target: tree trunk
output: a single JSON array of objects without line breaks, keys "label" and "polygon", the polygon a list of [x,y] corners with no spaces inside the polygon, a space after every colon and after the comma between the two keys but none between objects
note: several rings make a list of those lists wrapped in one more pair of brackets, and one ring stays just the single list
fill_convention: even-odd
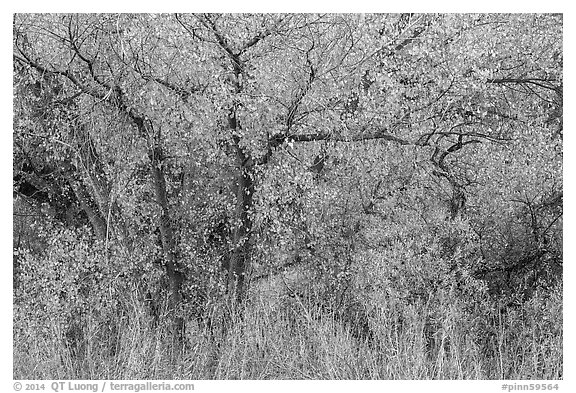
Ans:
[{"label": "tree trunk", "polygon": [[238,167],[238,173],[236,179],[236,192],[235,225],[233,233],[233,242],[234,248],[231,254],[228,275],[228,293],[233,295],[238,303],[243,301],[245,289],[245,281],[246,275],[250,266],[253,246],[252,233],[252,221],[250,216],[253,205],[254,179],[254,167],[251,159],[247,158],[239,146],[236,146],[236,155]]},{"label": "tree trunk", "polygon": [[[159,222],[159,227],[166,272],[169,284],[170,296],[170,306],[174,312],[181,303],[182,299],[181,289],[184,277],[178,266],[176,251],[176,243],[172,226],[168,202],[165,178],[163,167],[165,158],[161,147],[157,146],[149,153],[151,173],[153,181],[156,201],[161,208],[161,216]],[[175,317],[176,330],[179,335],[183,333],[184,324],[182,317]]]},{"label": "tree trunk", "polygon": [[107,225],[105,220],[99,213],[95,203],[90,195],[85,188],[81,181],[77,181],[70,178],[69,182],[79,202],[81,208],[86,214],[91,225],[98,240],[105,242]]},{"label": "tree trunk", "polygon": [[[241,126],[237,116],[237,106],[233,103],[228,115],[228,127],[232,137],[237,171],[234,185],[236,197],[235,220],[232,238],[233,249],[231,253],[228,269],[227,291],[231,299],[239,305],[244,301],[246,275],[250,266],[253,246],[252,231],[252,221],[250,215],[253,209],[253,202],[255,163],[249,152],[241,146]],[[242,61],[238,55],[234,53],[214,30],[222,47],[231,57],[231,64],[234,76],[229,82],[235,94],[239,95],[242,91],[241,79],[242,69]]]},{"label": "tree trunk", "polygon": [[[181,290],[184,279],[184,275],[180,270],[178,264],[176,248],[176,242],[174,234],[168,201],[164,169],[165,161],[165,155],[159,140],[157,140],[154,147],[150,148],[148,155],[150,162],[150,171],[153,183],[156,202],[157,202],[161,209],[161,216],[159,222],[159,230],[165,269],[168,282],[170,298],[170,308],[175,314],[182,301],[182,294]],[[153,135],[153,126],[149,120],[130,112],[128,112],[138,129],[141,136],[145,137]],[[182,341],[184,330],[184,320],[181,316],[173,315],[174,327],[174,332],[179,340]]]},{"label": "tree trunk", "polygon": [[103,240],[108,240],[112,234],[116,236],[129,251],[133,248],[128,234],[127,229],[118,204],[113,200],[112,187],[104,169],[101,160],[91,136],[84,124],[77,124],[76,131],[73,137],[75,138],[80,160],[80,165],[79,172],[84,174],[85,180],[87,184],[91,189],[91,195],[99,214],[105,220],[105,231]]},{"label": "tree trunk", "polygon": [[81,174],[73,164],[69,158],[62,163],[62,173],[65,180],[69,185],[73,192],[81,208],[86,214],[95,234],[96,238],[101,241],[105,241],[107,225],[105,217],[103,217],[99,210],[97,200],[84,183]]}]

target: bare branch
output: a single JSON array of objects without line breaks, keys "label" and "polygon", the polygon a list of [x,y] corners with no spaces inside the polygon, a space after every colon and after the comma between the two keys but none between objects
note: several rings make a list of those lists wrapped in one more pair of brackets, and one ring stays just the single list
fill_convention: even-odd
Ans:
[{"label": "bare branch", "polygon": [[69,80],[83,92],[93,97],[98,99],[105,100],[107,95],[95,89],[80,82],[78,78],[69,70],[51,70],[40,64],[36,62],[30,58],[21,51],[22,55],[13,54],[14,59],[22,64],[28,65],[35,69],[41,73],[54,74],[63,76]]},{"label": "bare branch", "polygon": [[378,130],[371,132],[365,132],[347,137],[333,134],[334,133],[321,133],[301,134],[291,135],[286,138],[295,142],[308,142],[328,140],[342,142],[354,142],[372,140],[380,139],[390,141],[402,145],[409,145],[414,144],[407,140],[395,136],[391,134],[386,130]]},{"label": "bare branch", "polygon": [[190,89],[186,89],[182,87],[167,81],[167,80],[156,77],[144,75],[140,71],[136,71],[141,75],[144,80],[149,81],[153,81],[165,87],[176,94],[184,101],[185,101],[193,94],[204,89],[203,87],[199,86],[194,87]]},{"label": "bare branch", "polygon": [[429,26],[428,22],[424,24],[414,29],[414,30],[411,36],[406,38],[400,43],[395,46],[394,49],[397,53],[403,49],[418,38]]},{"label": "bare branch", "polygon": [[553,78],[496,78],[494,79],[488,79],[486,83],[497,84],[516,84],[520,85],[527,84],[532,84],[540,87],[546,89],[550,90],[557,91],[558,87],[553,84],[553,82],[559,82]]},{"label": "bare branch", "polygon": [[307,64],[309,68],[308,79],[305,86],[300,91],[290,106],[286,120],[286,126],[288,131],[290,130],[293,124],[295,116],[297,112],[302,101],[307,94],[310,90],[313,82],[315,78],[315,69],[312,64],[309,56],[314,47],[314,41],[311,46],[307,51],[306,56]]},{"label": "bare branch", "polygon": [[274,33],[279,27],[283,21],[288,18],[285,16],[281,16],[274,24],[272,27],[261,32],[243,45],[238,54],[241,55],[249,49],[254,46],[262,40]]},{"label": "bare branch", "polygon": [[215,22],[207,16],[199,17],[195,15],[200,22],[213,33],[220,47],[226,52],[228,56],[240,66],[238,59],[238,54],[234,53],[232,49],[229,45],[225,38],[219,31],[216,26]]},{"label": "bare branch", "polygon": [[76,39],[72,31],[72,16],[70,16],[68,24],[68,38],[71,46],[75,54],[86,64],[90,74],[93,80],[110,91],[111,86],[102,80],[96,75],[94,67],[94,59],[88,59],[82,52],[81,54],[80,48],[76,42]]}]

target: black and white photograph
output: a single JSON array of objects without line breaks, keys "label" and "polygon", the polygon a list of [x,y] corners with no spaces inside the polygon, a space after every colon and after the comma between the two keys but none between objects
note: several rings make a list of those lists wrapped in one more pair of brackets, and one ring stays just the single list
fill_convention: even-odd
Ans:
[{"label": "black and white photograph", "polygon": [[[477,380],[542,381],[530,390],[557,390],[563,379],[563,13],[16,13],[12,15],[12,244],[13,380],[211,381],[216,380]],[[505,388],[495,384],[493,391],[523,390],[519,381]]]}]

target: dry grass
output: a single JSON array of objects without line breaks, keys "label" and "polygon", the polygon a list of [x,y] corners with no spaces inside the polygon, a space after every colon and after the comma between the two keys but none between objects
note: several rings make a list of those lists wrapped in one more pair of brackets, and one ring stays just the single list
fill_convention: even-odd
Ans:
[{"label": "dry grass", "polygon": [[242,317],[222,318],[222,310],[214,309],[212,317],[216,323],[211,333],[195,321],[189,321],[184,347],[174,344],[168,323],[154,326],[146,311],[146,305],[135,298],[114,320],[102,321],[93,313],[87,313],[73,334],[58,324],[16,319],[14,333],[14,379],[367,379],[562,379],[562,315],[561,298],[527,304],[522,309],[494,311],[491,315],[469,315],[456,301],[434,310],[434,319],[427,304],[406,305],[402,309],[381,307],[374,309],[370,316],[370,326],[374,334],[371,341],[359,339],[333,315],[320,308],[286,302],[273,305],[255,298],[249,303]]}]

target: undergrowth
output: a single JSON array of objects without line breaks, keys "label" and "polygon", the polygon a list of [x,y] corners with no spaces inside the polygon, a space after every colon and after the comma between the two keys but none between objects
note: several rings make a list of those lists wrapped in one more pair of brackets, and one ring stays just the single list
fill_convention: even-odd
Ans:
[{"label": "undergrowth", "polygon": [[14,379],[352,379],[562,379],[562,312],[560,287],[549,296],[537,298],[520,309],[496,309],[476,315],[457,302],[447,302],[433,313],[425,303],[402,306],[373,308],[368,319],[375,335],[369,340],[356,338],[339,318],[327,311],[304,302],[284,301],[272,305],[266,300],[256,296],[247,303],[244,312],[217,318],[224,310],[214,307],[212,318],[221,325],[209,327],[194,319],[188,321],[184,342],[180,344],[172,335],[168,315],[162,315],[158,324],[149,317],[148,306],[137,293],[139,288],[133,289],[104,319],[100,310],[87,307],[72,326],[46,314],[46,320],[23,318],[25,305],[15,304],[14,317]]}]

